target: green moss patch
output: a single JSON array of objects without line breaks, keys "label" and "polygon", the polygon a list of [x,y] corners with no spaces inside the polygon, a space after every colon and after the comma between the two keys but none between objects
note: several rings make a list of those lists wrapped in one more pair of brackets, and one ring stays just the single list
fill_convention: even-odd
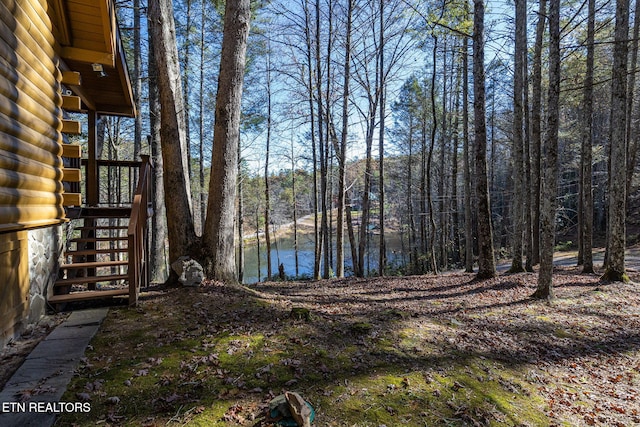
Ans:
[{"label": "green moss patch", "polygon": [[[576,297],[561,288],[559,302],[554,306],[523,301],[534,286],[501,286],[498,278],[484,291],[465,276],[458,277],[459,286],[443,286],[442,278],[422,283],[380,280],[397,304],[358,301],[356,295],[382,297],[378,286],[375,293],[368,282],[333,281],[322,283],[324,295],[316,303],[310,295],[318,284],[271,284],[258,300],[254,293],[210,283],[198,289],[169,289],[143,294],[139,308],[112,308],[62,401],[90,400],[92,411],[88,414],[64,414],[57,420],[57,426],[124,425],[257,426],[270,400],[285,390],[296,390],[316,409],[316,426],[456,426],[460,425],[517,426],[579,425],[587,420],[632,421],[635,396],[630,396],[640,383],[640,358],[629,333],[621,333],[624,312],[635,313],[628,293],[618,297],[616,293],[627,288],[609,287],[602,293],[588,292],[573,283],[569,289],[580,294]],[[583,388],[597,380],[609,383],[603,393],[619,396],[620,403],[598,406]],[[314,314],[308,319],[291,319],[291,307],[303,303]],[[603,370],[615,364],[620,357],[629,368],[615,375]],[[334,286],[337,301],[351,300],[353,305],[326,302]],[[610,350],[612,343],[621,347],[621,352],[594,359]],[[607,335],[606,321],[616,322],[615,335]],[[622,408],[626,413],[606,414],[607,408]],[[593,314],[610,309],[607,319]]]}]

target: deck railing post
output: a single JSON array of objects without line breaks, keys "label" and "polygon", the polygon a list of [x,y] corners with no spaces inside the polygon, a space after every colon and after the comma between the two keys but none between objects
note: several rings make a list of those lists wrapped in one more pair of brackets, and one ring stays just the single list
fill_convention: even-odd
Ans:
[{"label": "deck railing post", "polygon": [[148,286],[148,239],[146,238],[147,234],[149,213],[148,205],[153,173],[153,166],[149,155],[141,155],[142,164],[141,166],[145,171],[145,181],[143,184],[143,190],[141,204],[142,223],[140,230],[140,260],[142,264],[141,279],[145,286]]},{"label": "deck railing post", "polygon": [[[86,192],[86,204],[89,206],[97,206],[99,203],[99,173],[97,163],[97,139],[98,135],[97,128],[97,112],[94,110],[88,110],[88,153]],[[83,224],[88,227],[95,227],[97,221],[93,218],[90,219],[86,218]],[[88,242],[85,247],[88,249],[97,249],[97,244],[93,242]],[[87,255],[87,262],[95,262],[97,259],[96,255]],[[96,275],[96,269],[87,269],[87,275]],[[88,285],[88,290],[96,290],[96,284],[92,283]],[[90,231],[90,236],[95,237],[95,231]]]},{"label": "deck railing post", "polygon": [[136,305],[141,285],[143,281],[146,283],[148,276],[146,270],[147,266],[146,241],[147,221],[149,213],[147,204],[148,202],[149,182],[151,178],[151,164],[147,155],[143,155],[141,164],[139,169],[138,180],[133,201],[128,231],[129,252],[129,305]]},{"label": "deck railing post", "polygon": [[97,206],[99,202],[99,176],[97,162],[97,112],[92,110],[88,111],[88,156],[86,184],[86,202],[88,206]]}]

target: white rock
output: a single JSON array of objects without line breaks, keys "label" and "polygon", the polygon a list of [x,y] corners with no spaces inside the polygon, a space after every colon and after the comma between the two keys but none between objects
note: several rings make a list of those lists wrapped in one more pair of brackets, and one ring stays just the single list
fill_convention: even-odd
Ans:
[{"label": "white rock", "polygon": [[187,256],[183,256],[170,265],[172,268],[179,276],[178,280],[185,286],[198,286],[204,279],[204,272],[202,266],[196,261]]}]

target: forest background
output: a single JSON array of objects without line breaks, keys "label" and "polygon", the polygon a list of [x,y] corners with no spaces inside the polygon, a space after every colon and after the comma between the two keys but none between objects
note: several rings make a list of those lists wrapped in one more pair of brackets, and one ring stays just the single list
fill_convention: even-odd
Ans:
[{"label": "forest background", "polygon": [[[606,261],[614,279],[624,279],[624,247],[640,240],[637,156],[640,116],[636,78],[640,11],[628,1],[494,1],[484,2],[384,0],[303,0],[251,2],[251,31],[248,38],[238,153],[234,229],[226,232],[236,236],[235,280],[243,281],[245,245],[264,245],[266,272],[257,279],[277,277],[277,226],[291,224],[296,269],[280,274],[286,277],[329,277],[428,273],[463,267],[470,272],[476,260],[480,277],[495,275],[495,256],[512,260],[511,272],[530,270],[541,262],[540,285],[550,284],[548,257],[557,245],[578,250],[578,261],[587,272],[593,269],[592,246],[607,247]],[[212,167],[214,116],[219,81],[225,4],[206,0],[156,1],[173,11],[184,115],[185,153],[195,235],[203,234],[210,187],[219,171]],[[165,281],[171,260],[167,248],[162,166],[158,88],[159,67],[147,27],[151,7],[140,0],[116,1],[139,113],[137,119],[103,117],[99,122],[99,152],[104,159],[133,159],[148,152],[156,162],[156,213],[152,229],[152,273],[155,281]],[[313,267],[310,273],[300,273],[298,254],[299,234],[313,241]],[[386,244],[391,236],[402,243],[390,250]],[[298,219],[308,216],[306,228]]]}]

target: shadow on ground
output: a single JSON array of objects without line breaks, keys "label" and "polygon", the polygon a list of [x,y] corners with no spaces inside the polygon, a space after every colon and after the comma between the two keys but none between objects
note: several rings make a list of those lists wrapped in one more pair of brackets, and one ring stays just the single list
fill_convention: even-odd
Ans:
[{"label": "shadow on ground", "polygon": [[[266,425],[261,419],[269,399],[285,390],[297,390],[316,407],[319,426],[442,425],[593,425],[597,424],[628,425],[639,421],[640,353],[640,300],[633,285],[615,284],[602,287],[593,276],[582,276],[572,269],[560,269],[555,279],[558,298],[553,304],[530,300],[537,278],[535,274],[507,275],[479,283],[469,274],[391,278],[334,280],[322,282],[268,283],[255,286],[251,292],[211,283],[198,289],[159,289],[146,293],[138,309],[112,309],[65,398],[69,400],[88,399],[92,404],[91,415],[68,414],[58,419],[57,425],[93,425],[97,423],[137,425]],[[290,317],[292,307],[308,308],[311,317],[306,321]]]}]

